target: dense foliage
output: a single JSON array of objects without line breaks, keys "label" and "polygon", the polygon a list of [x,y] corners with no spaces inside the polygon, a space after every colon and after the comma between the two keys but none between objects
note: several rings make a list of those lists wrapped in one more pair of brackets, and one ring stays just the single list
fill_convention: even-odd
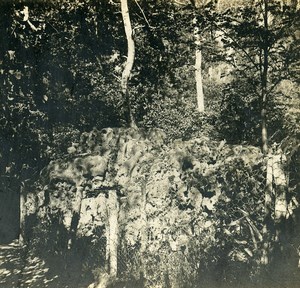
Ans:
[{"label": "dense foliage", "polygon": [[[135,58],[128,84],[129,105],[138,128],[128,128],[128,110],[121,89],[121,79],[127,56],[127,45],[119,0],[85,0],[19,1],[0,1],[0,104],[0,178],[10,179],[26,197],[26,231],[29,249],[53,265],[63,258],[66,264],[59,266],[56,272],[64,271],[65,277],[57,287],[67,281],[69,271],[74,269],[79,285],[86,286],[92,277],[113,287],[123,281],[137,286],[194,287],[198,284],[241,286],[241,278],[255,285],[275,269],[281,286],[280,277],[300,280],[297,264],[289,265],[287,258],[298,260],[299,242],[295,227],[299,220],[299,123],[300,119],[299,74],[299,1],[204,1],[128,0],[135,50]],[[109,212],[107,201],[111,188],[116,189],[119,203],[118,279],[109,278],[107,235]],[[195,49],[202,52],[201,69],[205,108],[203,114],[197,111],[195,68]],[[276,174],[285,175],[286,217],[280,220],[275,217],[281,183],[275,179]],[[267,213],[266,196],[268,188],[271,193],[272,209]],[[261,263],[268,243],[269,266]],[[5,185],[1,184],[0,191],[10,191]],[[269,153],[260,150],[265,143]],[[279,271],[286,264],[286,270]],[[88,279],[80,279],[84,274]]]}]

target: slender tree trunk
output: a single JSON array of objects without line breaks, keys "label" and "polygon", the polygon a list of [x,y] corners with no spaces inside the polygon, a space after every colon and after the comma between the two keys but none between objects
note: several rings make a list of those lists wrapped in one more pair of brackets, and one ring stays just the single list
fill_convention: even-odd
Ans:
[{"label": "slender tree trunk", "polygon": [[[140,250],[142,255],[146,251],[148,239],[148,230],[147,223],[148,223],[146,210],[147,198],[146,194],[146,190],[142,190],[143,195],[142,196],[141,215],[141,221],[143,222],[143,226],[140,232],[141,246]],[[147,185],[142,185],[145,186]]]},{"label": "slender tree trunk", "polygon": [[267,116],[268,94],[268,78],[269,60],[268,55],[269,43],[269,39],[268,31],[269,33],[268,20],[269,13],[268,8],[268,0],[262,0],[264,33],[263,38],[263,42],[261,66],[261,131],[262,151],[265,158],[267,169],[266,181],[265,192],[265,215],[263,231],[264,237],[264,243],[262,259],[262,264],[268,265],[269,261],[269,256],[271,240],[274,237],[271,234],[272,229],[270,229],[273,224],[272,217],[271,213],[272,213],[273,175],[273,164],[272,155],[269,155],[268,139],[267,126]]},{"label": "slender tree trunk", "polygon": [[286,162],[286,158],[281,149],[278,149],[273,157],[273,172],[274,194],[275,198],[274,211],[274,222],[275,229],[274,242],[278,244],[282,252],[286,246],[284,242],[284,238],[286,233],[285,226],[285,221],[288,209],[286,194],[288,188],[287,179],[284,169]]},{"label": "slender tree trunk", "polygon": [[[264,155],[267,155],[268,153],[268,139],[267,128],[267,124],[266,113],[267,115],[265,104],[266,104],[266,100],[263,100],[263,107],[261,113],[261,121],[262,129],[261,127],[262,139],[262,150]],[[265,93],[266,92],[262,93],[265,94]]]},{"label": "slender tree trunk", "polygon": [[147,251],[148,241],[148,220],[146,207],[147,205],[147,176],[143,181],[141,193],[142,193],[141,215],[141,220],[143,223],[143,225],[140,232],[140,245],[141,243],[140,250],[140,281],[143,281],[144,277],[147,276],[146,271],[147,271],[146,266],[146,264],[144,260],[145,256],[145,252]]},{"label": "slender tree trunk", "polygon": [[261,123],[262,129],[261,127],[262,139],[262,150],[264,155],[268,155],[268,143],[267,122],[267,108],[268,102],[267,104],[268,92],[268,81],[269,59],[269,54],[268,56],[269,48],[269,37],[268,33],[269,33],[268,19],[269,15],[268,6],[268,0],[263,0],[263,5],[264,9],[263,14],[264,27],[263,44],[263,54],[261,77],[261,99],[262,103],[261,116]]},{"label": "slender tree trunk", "polygon": [[19,245],[24,245],[25,237],[25,224],[26,210],[26,206],[25,191],[24,191],[25,189],[23,185],[21,185],[20,190],[20,224],[19,241]]},{"label": "slender tree trunk", "polygon": [[285,163],[286,159],[282,152],[282,151],[279,150],[273,159],[273,176],[275,187],[275,219],[278,221],[286,217],[287,212],[288,208],[286,196],[287,186],[287,179],[283,168]]},{"label": "slender tree trunk", "polygon": [[[284,257],[284,250],[286,246],[284,242],[286,232],[285,227],[285,223],[284,221],[287,214],[288,208],[286,196],[287,188],[287,179],[283,168],[285,163],[286,159],[280,148],[277,152],[273,151],[273,154],[269,153],[267,169],[267,186],[266,190],[271,192],[270,199],[266,198],[266,201],[269,205],[270,209],[273,208],[272,210],[268,211],[269,217],[265,219],[265,237],[264,241],[265,248],[263,251],[264,253],[263,264],[269,264],[269,254],[271,249],[281,249],[276,252],[281,253],[281,257]],[[272,218],[271,215],[271,211],[274,211]],[[272,198],[274,199],[272,202]]]},{"label": "slender tree trunk", "polygon": [[200,112],[204,112],[204,96],[203,92],[202,75],[201,67],[202,61],[202,53],[201,49],[197,48],[196,49],[195,57],[196,55],[195,67],[195,76],[196,82],[197,100],[197,110]]},{"label": "slender tree trunk", "polygon": [[272,205],[273,184],[273,159],[272,155],[267,155],[266,162],[267,169],[266,170],[266,179],[265,198],[265,211],[268,216],[271,213]]},{"label": "slender tree trunk", "polygon": [[195,77],[196,83],[197,103],[197,110],[200,112],[204,112],[204,96],[203,92],[202,75],[202,53],[201,49],[200,32],[199,30],[197,18],[195,17],[193,21],[194,25],[195,25],[194,30],[195,44],[196,48],[195,55]]},{"label": "slender tree trunk", "polygon": [[107,247],[108,249],[107,254],[109,262],[109,273],[111,277],[116,277],[117,275],[117,269],[118,261],[117,257],[118,253],[118,243],[119,239],[118,234],[119,234],[118,227],[118,214],[119,208],[117,196],[117,191],[112,189],[109,193],[107,206],[108,208],[108,236],[107,240],[108,242]]},{"label": "slender tree trunk", "polygon": [[136,126],[132,113],[130,96],[128,88],[128,80],[130,79],[132,68],[134,63],[135,55],[135,44],[133,38],[133,34],[127,0],[121,0],[121,9],[125,32],[127,40],[127,59],[122,75],[121,84],[122,92],[124,99],[125,106],[125,110],[127,114],[127,120],[128,124],[132,127]]},{"label": "slender tree trunk", "polygon": [[80,184],[78,185],[77,183],[77,188],[75,201],[73,209],[73,213],[71,222],[70,233],[69,231],[70,235],[68,241],[68,249],[71,249],[73,244],[76,239],[78,226],[80,219],[81,210],[82,204],[83,192],[83,188]]}]

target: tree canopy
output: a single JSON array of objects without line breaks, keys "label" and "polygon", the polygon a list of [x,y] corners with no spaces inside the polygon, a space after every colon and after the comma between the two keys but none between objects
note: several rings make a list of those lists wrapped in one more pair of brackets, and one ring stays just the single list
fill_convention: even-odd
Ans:
[{"label": "tree canopy", "polygon": [[[139,264],[150,276],[155,263],[162,266],[153,281],[171,287],[169,276],[177,279],[181,268],[198,280],[209,271],[226,271],[234,281],[233,266],[254,279],[262,265],[265,249],[269,256],[267,265],[275,265],[288,254],[283,238],[288,237],[296,246],[298,239],[287,227],[295,228],[300,199],[299,184],[299,132],[300,114],[299,79],[300,1],[262,0],[66,0],[4,1],[0,2],[0,130],[0,178],[5,197],[10,193],[5,179],[14,179],[14,190],[24,192],[20,201],[38,208],[35,217],[41,220],[35,229],[23,226],[33,235],[54,234],[48,253],[55,251],[59,233],[66,236],[65,248],[74,251],[80,241],[101,241],[101,258],[108,266],[112,278],[119,277],[121,273],[137,273]],[[89,205],[102,211],[99,215],[85,216],[97,226],[87,227],[87,238],[76,238],[80,230],[82,209],[88,210]],[[179,267],[174,264],[183,255],[193,260]],[[88,203],[90,192],[100,204],[99,209]],[[60,232],[54,232],[46,225],[59,222]],[[119,261],[119,249],[128,256],[122,265]],[[147,237],[136,234],[139,229],[149,232]],[[198,266],[206,261],[213,263],[208,267]],[[129,264],[131,256],[137,261],[133,266]],[[159,260],[153,256],[156,252],[162,256]],[[122,232],[125,240],[120,241]],[[37,241],[35,247],[43,244]]]}]

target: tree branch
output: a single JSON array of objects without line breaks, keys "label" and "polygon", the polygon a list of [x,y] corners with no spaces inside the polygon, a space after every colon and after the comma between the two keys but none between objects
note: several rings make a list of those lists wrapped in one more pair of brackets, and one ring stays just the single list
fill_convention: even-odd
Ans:
[{"label": "tree branch", "polygon": [[149,28],[153,28],[152,29],[156,27],[150,25],[150,23],[147,18],[143,10],[139,4],[137,0],[135,0],[136,5],[137,5],[141,12]]},{"label": "tree branch", "polygon": [[217,28],[222,32],[223,32],[225,36],[229,38],[231,40],[232,40],[235,45],[243,52],[253,65],[256,70],[259,71],[259,67],[256,66],[258,66],[255,62],[251,57],[247,51],[231,36],[222,28],[214,22],[212,22],[212,26],[213,25]]}]

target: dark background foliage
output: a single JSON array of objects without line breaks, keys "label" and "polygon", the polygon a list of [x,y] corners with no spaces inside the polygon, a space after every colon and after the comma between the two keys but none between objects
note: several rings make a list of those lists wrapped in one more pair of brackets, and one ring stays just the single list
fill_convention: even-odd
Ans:
[{"label": "dark background foliage", "polygon": [[[266,163],[262,155],[255,165],[247,165],[244,154],[250,159],[261,145],[262,108],[266,104],[268,141],[271,153],[281,151],[286,159],[284,170],[289,179],[287,199],[294,209],[299,201],[299,77],[299,11],[296,0],[285,6],[279,1],[269,1],[270,26],[263,25],[261,0],[249,5],[226,1],[222,5],[216,1],[128,1],[136,49],[135,60],[128,86],[132,110],[140,135],[159,128],[157,147],[165,147],[162,153],[171,150],[176,141],[201,141],[201,151],[186,152],[182,160],[180,179],[196,189],[208,201],[214,201],[217,190],[221,193],[213,209],[203,207],[203,212],[216,230],[207,230],[207,237],[194,239],[177,254],[164,242],[157,251],[159,256],[150,253],[140,256],[138,243],[133,247],[124,242],[120,243],[120,281],[142,285],[134,282],[134,277],[142,279],[137,272],[143,256],[154,282],[170,287],[170,279],[178,279],[179,287],[194,287],[195,283],[222,285],[239,285],[240,274],[254,283],[260,283],[265,275],[275,270],[279,281],[288,277],[298,280],[296,265],[287,265],[286,270],[279,270],[286,259],[297,260],[296,254],[299,244],[298,228],[299,206],[282,227],[275,227],[279,241],[275,240],[270,265],[263,270],[259,262],[263,248],[259,237],[264,225],[264,194],[266,187]],[[49,163],[68,161],[77,153],[84,154],[90,149],[93,133],[107,127],[121,127],[127,131],[127,112],[122,95],[120,82],[127,55],[127,47],[119,1],[46,0],[42,1],[0,1],[0,157],[1,197],[17,207],[20,203],[16,196],[23,189],[42,191],[43,174]],[[32,218],[33,227],[26,227],[31,243],[32,252],[43,258],[49,257],[52,266],[60,259],[64,259],[65,267],[62,263],[53,274],[63,271],[64,277],[58,285],[69,281],[68,273],[76,270],[78,282],[86,272],[88,280],[105,274],[105,239],[102,226],[92,236],[79,238],[72,249],[68,249],[68,233],[59,214],[50,215],[44,223]],[[202,79],[205,103],[205,112],[197,112],[195,69],[195,48],[200,48],[202,53]],[[172,212],[178,208],[183,214],[191,208],[186,192],[180,194],[177,188],[169,190],[174,206]],[[263,104],[262,53],[268,50],[267,101]],[[197,161],[214,168],[208,176],[197,170],[192,159],[197,156]],[[199,29],[201,44],[195,42],[195,24]],[[242,219],[238,225],[227,226],[238,219]],[[28,21],[23,20],[28,6]],[[197,222],[197,214],[191,221]]]}]

